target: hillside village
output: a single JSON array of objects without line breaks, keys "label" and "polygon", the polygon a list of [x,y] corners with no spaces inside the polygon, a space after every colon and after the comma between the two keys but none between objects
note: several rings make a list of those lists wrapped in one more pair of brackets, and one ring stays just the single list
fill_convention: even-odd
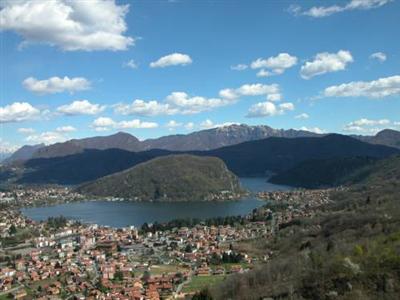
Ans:
[{"label": "hillside village", "polygon": [[[235,242],[262,238],[269,239],[285,224],[299,217],[310,217],[317,213],[320,206],[329,202],[329,191],[291,192],[276,192],[271,199],[277,205],[266,205],[254,211],[233,224],[219,225],[208,225],[200,223],[191,227],[177,227],[161,231],[152,229],[152,224],[147,225],[146,229],[131,227],[119,229],[94,225],[88,225],[62,218],[53,218],[45,222],[35,222],[24,217],[15,207],[16,199],[25,205],[32,205],[42,197],[59,193],[68,199],[77,199],[77,195],[56,190],[36,191],[31,190],[27,192],[17,191],[1,194],[3,206],[8,202],[11,207],[0,212],[1,221],[0,225],[1,243],[0,295],[10,295],[16,299],[51,299],[55,297],[82,299],[149,299],[190,298],[197,291],[211,283],[222,281],[230,274],[246,272],[258,264],[265,262],[274,254],[269,251],[261,254],[248,253],[235,249]],[[261,193],[265,198],[268,193]]]}]

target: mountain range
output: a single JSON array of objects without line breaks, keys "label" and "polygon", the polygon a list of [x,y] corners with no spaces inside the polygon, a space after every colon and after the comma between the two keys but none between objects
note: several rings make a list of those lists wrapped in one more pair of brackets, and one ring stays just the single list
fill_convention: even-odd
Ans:
[{"label": "mountain range", "polygon": [[[278,173],[289,169],[304,161],[356,156],[376,158],[383,158],[400,152],[400,150],[392,147],[369,144],[348,136],[334,134],[320,137],[280,138],[275,137],[242,143],[207,151],[188,151],[184,153],[200,156],[211,156],[220,158],[236,176],[265,176],[268,172]],[[22,164],[23,172],[18,179],[18,183],[45,183],[68,184],[78,184],[96,179],[113,173],[122,171],[153,158],[173,154],[179,154],[184,152],[154,149],[140,152],[134,152],[118,149],[112,149],[100,150],[88,149],[79,153],[60,157],[31,159]]]},{"label": "mountain range", "polygon": [[[120,132],[107,136],[100,136],[81,139],[74,139],[61,143],[57,143],[47,146],[41,145],[29,153],[31,155],[24,155],[23,159],[38,158],[48,158],[64,156],[81,153],[85,150],[89,149],[104,150],[113,148],[136,152],[154,149],[160,149],[174,151],[203,151],[215,149],[226,146],[238,144],[243,142],[262,139],[270,137],[281,137],[290,138],[319,136],[319,135],[308,131],[291,129],[287,130],[281,129],[274,129],[268,126],[250,126],[242,124],[238,125],[234,124],[229,126],[219,127],[195,132],[185,135],[182,134],[166,136],[155,139],[149,139],[141,141],[128,133]],[[8,162],[16,161],[20,159],[19,150],[6,161]],[[25,146],[21,149],[31,146]]]},{"label": "mountain range", "polygon": [[[249,141],[261,140],[270,137],[294,138],[305,137],[321,137],[325,135],[318,134],[307,131],[291,129],[287,130],[281,129],[274,129],[268,126],[263,125],[257,126],[251,126],[243,124],[233,124],[233,125],[214,128],[195,132],[185,135],[181,134],[164,136],[159,138],[141,141],[131,134],[122,132],[107,136],[101,136],[79,139],[74,139],[64,142],[46,146],[42,144],[31,146],[24,146],[18,150],[4,162],[7,163],[34,158],[49,158],[65,156],[81,153],[88,149],[104,150],[109,149],[118,149],[136,152],[145,151],[153,149],[160,149],[172,151],[205,151],[217,149],[222,147],[234,145]],[[374,136],[352,136],[355,138],[368,143],[377,144],[400,148],[400,132],[393,130],[387,129],[378,133]]]}]

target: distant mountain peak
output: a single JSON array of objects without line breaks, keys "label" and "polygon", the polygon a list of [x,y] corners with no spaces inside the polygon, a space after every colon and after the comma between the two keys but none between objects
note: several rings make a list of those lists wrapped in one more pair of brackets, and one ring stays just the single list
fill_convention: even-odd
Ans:
[{"label": "distant mountain peak", "polygon": [[400,136],[400,131],[399,131],[392,129],[384,129],[380,131],[374,136]]},{"label": "distant mountain peak", "polygon": [[103,150],[113,148],[136,152],[153,149],[158,149],[174,151],[182,151],[211,150],[226,146],[238,144],[244,142],[258,140],[273,137],[295,138],[300,137],[316,137],[321,135],[309,132],[291,129],[287,130],[281,129],[274,129],[266,125],[251,126],[244,124],[230,124],[230,125],[203,130],[184,135],[184,134],[166,136],[158,138],[141,141],[131,134],[121,131],[108,136],[99,136],[80,139],[75,139],[62,143],[47,146],[40,149],[34,153],[33,158],[44,158],[57,157],[80,153],[86,149],[92,149]]}]

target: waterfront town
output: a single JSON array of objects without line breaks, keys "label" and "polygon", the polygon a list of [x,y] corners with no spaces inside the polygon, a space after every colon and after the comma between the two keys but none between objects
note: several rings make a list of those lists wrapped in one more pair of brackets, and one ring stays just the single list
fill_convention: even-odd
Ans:
[{"label": "waterfront town", "polygon": [[321,206],[328,203],[330,190],[299,190],[284,192],[260,192],[257,197],[268,200],[267,204],[240,218],[214,225],[209,222],[201,222],[192,226],[173,227],[169,226],[160,227],[150,224],[140,227],[114,228],[82,223],[61,217],[50,218],[46,221],[38,222],[28,219],[18,211],[20,207],[77,201],[84,198],[66,188],[49,187],[40,189],[17,189],[0,193],[0,200],[2,207],[0,214],[0,297],[18,299],[185,299],[191,299],[194,293],[209,285],[217,283],[231,274],[245,272],[257,265],[273,258],[273,253],[268,252],[257,255],[236,250],[235,243],[242,241],[264,238],[272,238],[281,227],[299,217],[310,217],[317,213]]}]

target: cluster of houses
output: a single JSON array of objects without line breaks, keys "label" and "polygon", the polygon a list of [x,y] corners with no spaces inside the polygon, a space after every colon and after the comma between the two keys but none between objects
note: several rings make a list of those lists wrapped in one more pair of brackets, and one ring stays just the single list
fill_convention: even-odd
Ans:
[{"label": "cluster of houses", "polygon": [[[13,224],[20,230],[31,230],[39,233],[22,240],[20,247],[2,247],[1,257],[13,256],[13,261],[4,260],[0,267],[0,293],[11,294],[17,299],[30,298],[57,297],[72,295],[79,299],[149,299],[163,299],[174,296],[184,298],[185,294],[180,291],[183,284],[192,276],[211,276],[244,271],[239,264],[227,270],[222,266],[211,266],[210,261],[212,256],[222,257],[232,252],[228,244],[241,239],[253,238],[270,232],[266,224],[250,223],[239,229],[229,226],[212,226],[198,225],[192,228],[185,227],[151,233],[141,233],[134,227],[118,229],[93,225],[82,225],[71,221],[61,228],[56,229],[48,228],[45,221],[38,223],[26,219],[15,210],[5,210],[0,212],[2,228],[8,232],[8,237],[16,233],[10,233],[10,229]],[[254,259],[242,252],[243,262],[252,263]],[[161,273],[157,272],[157,266],[170,266],[171,269]]]},{"label": "cluster of houses", "polygon": [[[11,295],[16,299],[52,299],[56,298],[83,299],[159,299],[182,298],[190,296],[181,290],[194,276],[218,276],[247,271],[242,266],[251,266],[260,261],[269,259],[271,252],[261,257],[253,257],[245,253],[236,253],[233,246],[237,241],[262,238],[271,238],[281,225],[290,222],[295,218],[311,216],[322,205],[329,202],[329,190],[300,191],[284,192],[261,192],[258,197],[271,200],[277,203],[286,203],[287,207],[283,210],[275,211],[266,206],[260,207],[244,218],[246,222],[234,225],[208,226],[203,223],[190,227],[183,227],[160,231],[141,231],[134,227],[114,228],[95,225],[87,225],[69,221],[58,227],[51,227],[48,222],[35,222],[26,218],[13,208],[0,210],[0,231],[2,244],[0,250],[0,295]],[[240,262],[228,268],[222,262],[224,257],[240,257]],[[10,246],[5,243],[10,240],[18,243]],[[46,197],[53,195],[47,190]],[[17,191],[14,196],[20,197]]]},{"label": "cluster of houses", "polygon": [[37,187],[26,187],[14,188],[8,191],[0,191],[0,205],[17,208],[20,207],[33,206],[50,205],[60,203],[64,203],[84,200],[84,196],[78,193],[74,192],[68,187],[51,186],[47,187],[39,186]]}]

